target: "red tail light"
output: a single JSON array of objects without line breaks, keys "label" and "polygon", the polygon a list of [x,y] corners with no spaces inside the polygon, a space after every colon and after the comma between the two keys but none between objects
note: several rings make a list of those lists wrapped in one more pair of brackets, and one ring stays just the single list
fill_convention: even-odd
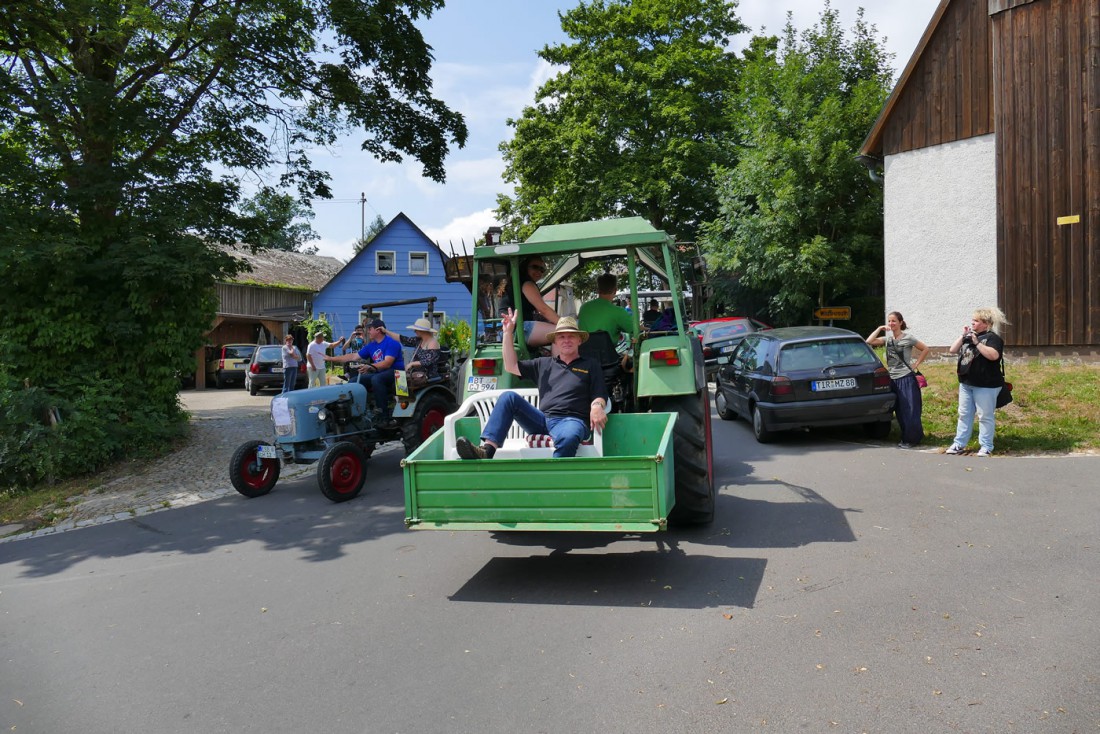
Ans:
[{"label": "red tail light", "polygon": [[250,366],[249,371],[253,374],[258,374],[259,372],[259,365],[256,363],[252,363]]},{"label": "red tail light", "polygon": [[716,354],[715,350],[709,346],[703,346],[703,355],[705,359],[713,358]]},{"label": "red tail light", "polygon": [[791,395],[794,391],[793,386],[789,378],[780,376],[775,378],[771,384],[769,390],[769,395],[773,397]]},{"label": "red tail light", "polygon": [[473,359],[473,374],[481,376],[490,376],[496,374],[497,359]]},{"label": "red tail light", "polygon": [[303,362],[300,362],[298,366],[298,370],[300,374],[305,374],[306,372],[306,364],[303,360]]},{"label": "red tail light", "polygon": [[666,366],[676,366],[680,365],[679,351],[676,349],[661,349],[650,352],[651,366],[665,365]]},{"label": "red tail light", "polygon": [[884,367],[879,367],[875,372],[873,378],[873,386],[876,388],[889,388],[891,384],[891,379],[888,370]]}]

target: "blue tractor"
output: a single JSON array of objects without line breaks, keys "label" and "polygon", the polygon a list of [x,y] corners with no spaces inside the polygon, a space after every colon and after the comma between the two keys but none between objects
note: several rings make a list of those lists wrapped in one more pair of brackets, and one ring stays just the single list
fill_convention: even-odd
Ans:
[{"label": "blue tractor", "polygon": [[[230,462],[230,478],[235,489],[249,498],[268,494],[279,480],[281,464],[310,464],[318,462],[317,478],[320,491],[333,502],[342,502],[358,496],[365,482],[369,458],[379,444],[401,440],[406,453],[410,453],[442,426],[446,416],[457,409],[454,381],[462,366],[453,366],[446,351],[442,376],[416,391],[403,390],[399,379],[392,425],[376,423],[368,409],[368,394],[365,386],[352,382],[294,391],[272,398],[271,409],[274,437],[270,440],[249,440],[237,448]],[[424,298],[373,305],[377,307],[424,302]]]}]

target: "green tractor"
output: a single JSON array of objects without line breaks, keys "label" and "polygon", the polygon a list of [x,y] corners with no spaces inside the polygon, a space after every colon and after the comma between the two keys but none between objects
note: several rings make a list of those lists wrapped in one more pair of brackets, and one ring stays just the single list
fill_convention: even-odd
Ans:
[{"label": "green tractor", "polygon": [[[702,524],[714,519],[715,502],[709,397],[700,342],[688,327],[685,299],[673,296],[661,320],[646,329],[638,317],[648,306],[638,293],[650,287],[648,272],[666,284],[671,294],[684,294],[680,249],[671,236],[637,217],[539,227],[524,244],[494,242],[475,248],[468,266],[474,300],[471,350],[457,386],[463,405],[445,428],[405,461],[407,525],[413,528],[660,530],[667,524]],[[474,462],[454,461],[451,445],[457,432],[475,440],[481,427],[476,417],[460,418],[468,412],[486,416],[488,410],[479,398],[507,390],[533,387],[504,370],[499,316],[504,309],[521,303],[522,265],[536,255],[550,266],[538,284],[539,291],[560,316],[574,315],[581,304],[574,301],[571,279],[580,272],[597,269],[618,274],[621,288],[629,287],[633,331],[616,345],[605,332],[594,332],[581,352],[601,362],[613,406],[598,454],[551,460],[531,449],[515,454],[524,461],[502,459]],[[522,318],[515,331],[520,359],[536,356],[523,339]],[[543,494],[531,484],[545,479],[547,486]]]}]

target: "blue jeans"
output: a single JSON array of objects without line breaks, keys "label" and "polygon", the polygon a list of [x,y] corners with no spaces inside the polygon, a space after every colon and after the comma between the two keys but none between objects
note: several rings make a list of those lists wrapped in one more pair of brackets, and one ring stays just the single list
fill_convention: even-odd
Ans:
[{"label": "blue jeans", "polygon": [[375,407],[379,410],[383,421],[390,420],[389,400],[394,391],[395,382],[394,369],[389,368],[376,372],[369,372],[361,373],[358,382],[363,385],[374,398]]},{"label": "blue jeans", "polygon": [[959,390],[957,431],[953,443],[957,446],[965,448],[972,435],[974,418],[976,411],[979,427],[979,435],[978,439],[980,447],[992,452],[994,447],[995,413],[996,400],[1000,391],[1000,387],[975,387],[960,383]]},{"label": "blue jeans", "polygon": [[481,439],[490,441],[499,447],[502,445],[513,422],[517,422],[528,434],[548,434],[553,438],[555,447],[553,457],[558,458],[575,456],[579,445],[589,433],[589,426],[586,421],[573,417],[557,417],[547,416],[514,392],[506,392],[498,400],[482,433]]},{"label": "blue jeans", "polygon": [[298,372],[298,367],[285,367],[284,365],[282,394],[289,392],[294,390],[296,385],[296,379]]}]

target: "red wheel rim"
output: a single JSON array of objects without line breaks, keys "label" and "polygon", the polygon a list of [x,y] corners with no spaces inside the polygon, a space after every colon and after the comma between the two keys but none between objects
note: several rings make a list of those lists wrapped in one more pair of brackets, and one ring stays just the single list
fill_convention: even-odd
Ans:
[{"label": "red wheel rim", "polygon": [[238,473],[240,478],[245,484],[254,489],[261,489],[268,485],[271,481],[275,465],[273,460],[267,459],[262,460],[260,472],[255,470],[256,454],[254,450],[242,458]]},{"label": "red wheel rim", "polygon": [[433,408],[425,413],[420,430],[420,437],[422,442],[427,440],[434,432],[443,426],[446,414],[441,409]]},{"label": "red wheel rim", "polygon": [[355,492],[362,482],[363,478],[363,464],[354,454],[348,453],[338,457],[333,461],[329,478],[332,489],[338,493],[343,494]]}]

